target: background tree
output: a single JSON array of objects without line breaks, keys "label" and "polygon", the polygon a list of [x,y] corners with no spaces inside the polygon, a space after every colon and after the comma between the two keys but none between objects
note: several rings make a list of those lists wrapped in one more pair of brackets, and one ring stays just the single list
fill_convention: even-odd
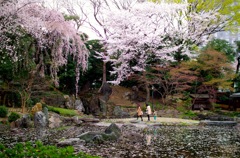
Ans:
[{"label": "background tree", "polygon": [[1,73],[1,78],[0,78],[3,82],[2,81],[1,88],[5,91],[10,91],[12,92],[20,95],[21,104],[22,108],[22,111],[24,111],[27,103],[29,101],[31,94],[31,89],[33,82],[36,78],[36,74],[35,74],[37,67],[33,59],[34,57],[33,55],[36,50],[33,43],[36,41],[30,35],[26,33],[25,36],[18,37],[18,40],[15,41],[14,39],[16,39],[16,35],[12,35],[13,41],[12,39],[12,45],[15,46],[15,50],[18,54],[18,60],[12,64],[12,59],[4,53],[3,52],[1,53],[5,56],[2,57],[0,66],[3,73]]},{"label": "background tree", "polygon": [[232,82],[234,78],[234,73],[232,65],[229,61],[229,60],[225,54],[214,50],[207,50],[205,51],[200,53],[200,55],[198,56],[196,61],[190,61],[191,69],[197,72],[198,74],[198,79],[199,83],[201,83],[198,88],[198,92],[203,93],[207,93],[211,97],[213,102],[215,101],[216,97],[216,93],[218,90],[227,91],[233,91]]},{"label": "background tree", "polygon": [[240,3],[239,3],[235,0],[225,0],[224,2],[221,0],[213,0],[215,1],[209,0],[188,0],[188,3],[190,3],[190,6],[189,10],[190,12],[201,13],[212,11],[217,12],[220,16],[224,16],[226,17],[225,21],[221,21],[221,23],[219,23],[219,27],[213,28],[212,31],[217,32],[226,30],[237,31],[238,31],[238,27],[240,23],[240,21],[239,17],[240,13],[238,11],[240,8]]},{"label": "background tree", "polygon": [[228,41],[221,39],[213,39],[209,41],[206,46],[202,48],[203,51],[209,49],[216,50],[216,51],[224,53],[228,58],[230,62],[234,62],[236,59],[236,52],[233,45],[231,45]]},{"label": "background tree", "polygon": [[[224,2],[221,0],[213,0],[215,1],[209,0],[188,0],[187,3],[189,4],[189,7],[188,12],[191,13],[195,13],[199,14],[200,13],[204,14],[206,12],[213,11],[219,13],[219,15],[224,16],[226,16],[226,20],[221,22],[220,26],[215,28],[211,28],[212,31],[215,32],[223,31],[225,30],[238,31],[238,27],[240,23],[239,24],[240,20],[239,17],[240,13],[237,11],[240,9],[240,5],[238,1],[234,0],[224,0]],[[170,3],[177,3],[181,4],[186,3],[186,1],[184,0],[148,0],[148,1],[156,3],[163,3],[161,2]]]}]

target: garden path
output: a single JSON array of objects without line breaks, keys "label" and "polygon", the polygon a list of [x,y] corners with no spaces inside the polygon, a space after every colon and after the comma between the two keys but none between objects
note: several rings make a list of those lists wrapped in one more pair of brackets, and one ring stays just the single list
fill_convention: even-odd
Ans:
[{"label": "garden path", "polygon": [[116,123],[117,125],[122,126],[124,124],[132,124],[136,126],[137,127],[143,127],[143,128],[148,126],[169,125],[198,125],[199,123],[199,121],[195,120],[184,119],[176,118],[156,117],[158,118],[155,120],[152,118],[151,117],[151,121],[147,121],[147,117],[143,117],[143,121],[138,120],[135,118],[129,118],[111,119],[103,119],[98,123],[96,123],[96,125],[103,126],[108,126],[112,123]]}]

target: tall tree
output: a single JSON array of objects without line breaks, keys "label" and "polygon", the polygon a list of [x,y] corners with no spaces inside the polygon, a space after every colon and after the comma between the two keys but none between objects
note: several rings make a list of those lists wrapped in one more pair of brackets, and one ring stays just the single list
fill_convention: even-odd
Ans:
[{"label": "tall tree", "polygon": [[44,57],[48,56],[50,61],[50,75],[53,80],[53,83],[58,87],[58,77],[57,73],[60,66],[65,65],[67,62],[68,55],[72,55],[77,64],[76,69],[76,87],[78,86],[79,74],[80,67],[82,70],[86,70],[87,66],[88,51],[85,46],[85,45],[78,32],[72,24],[71,21],[65,21],[65,20],[62,14],[54,10],[48,9],[42,6],[42,1],[30,0],[20,0],[18,1],[5,1],[1,3],[0,7],[1,11],[0,16],[0,42],[2,47],[3,52],[11,58],[13,62],[15,62],[20,59],[19,56],[14,49],[16,47],[11,44],[12,39],[8,36],[12,34],[17,35],[15,39],[13,39],[17,41],[19,37],[23,36],[22,32],[18,30],[24,30],[35,39],[34,45],[38,49],[34,52],[35,60],[37,67],[36,72],[38,72],[44,77],[46,64],[44,62]]},{"label": "tall tree", "polygon": [[[188,8],[188,4],[173,4],[161,3],[159,4],[146,2],[144,3],[137,4],[127,10],[121,10],[109,13],[108,19],[105,23],[105,25],[111,33],[107,41],[107,56],[102,55],[106,61],[112,61],[114,69],[112,73],[118,76],[117,80],[114,83],[118,84],[133,73],[139,71],[145,71],[146,66],[153,63],[147,62],[152,57],[157,60],[168,61],[173,59],[172,53],[176,52],[180,49],[183,55],[191,56],[190,52],[193,47],[204,42],[209,34],[211,34],[213,28],[218,28],[220,22],[226,18],[221,16],[212,10],[206,13],[190,14],[187,12]],[[135,65],[129,64],[134,62]]]},{"label": "tall tree", "polygon": [[236,52],[237,56],[236,54],[237,61],[236,59],[236,69],[235,74],[236,72],[236,78],[234,80],[234,87],[236,92],[239,92],[240,90],[240,77],[239,73],[240,63],[240,41],[235,41],[235,42],[237,49],[236,47]]},{"label": "tall tree", "polygon": [[[66,21],[61,13],[44,7],[41,4],[42,1],[30,0],[20,0],[18,1],[5,1],[0,3],[0,53],[4,56],[6,56],[13,65],[18,65],[20,64],[27,75],[24,76],[28,78],[28,80],[22,80],[24,86],[21,91],[23,101],[22,106],[24,109],[26,100],[30,95],[33,77],[39,74],[41,78],[47,74],[52,78],[52,82],[58,87],[58,72],[60,67],[66,64],[70,55],[76,63],[76,67],[75,71],[76,75],[76,94],[78,91],[78,85],[80,70],[87,70],[88,51],[80,35],[73,25],[71,21]],[[26,36],[31,38],[24,44],[21,43],[23,42]],[[30,47],[33,51],[28,51]],[[26,85],[24,81],[29,81]],[[25,46],[29,47],[25,48]]]},{"label": "tall tree", "polygon": [[[77,0],[73,1],[69,0],[63,0],[60,2],[60,6],[66,10],[67,10],[67,14],[72,15],[70,16],[78,17],[75,21],[77,26],[80,30],[86,27],[88,28],[98,36],[94,38],[100,39],[105,48],[106,40],[107,40],[110,33],[111,33],[108,28],[105,24],[106,20],[106,12],[112,11],[113,12],[116,10],[125,10],[132,7],[134,4],[138,3],[138,0],[91,0],[87,1],[83,0]],[[107,74],[106,69],[107,61],[103,59],[103,69],[102,86],[107,80],[106,78]],[[101,52],[102,54],[106,54],[105,50],[105,52]]]}]

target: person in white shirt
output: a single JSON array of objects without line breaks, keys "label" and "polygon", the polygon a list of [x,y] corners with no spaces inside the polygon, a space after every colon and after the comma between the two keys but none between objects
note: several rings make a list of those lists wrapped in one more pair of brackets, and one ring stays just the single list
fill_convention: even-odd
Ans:
[{"label": "person in white shirt", "polygon": [[150,116],[152,113],[150,105],[147,103],[146,104],[147,109],[146,110],[148,111],[146,111],[148,119],[149,122],[150,120]]}]

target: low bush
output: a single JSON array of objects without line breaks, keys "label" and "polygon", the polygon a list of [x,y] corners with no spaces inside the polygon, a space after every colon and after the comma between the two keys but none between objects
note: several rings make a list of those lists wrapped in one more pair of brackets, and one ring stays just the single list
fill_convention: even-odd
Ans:
[{"label": "low bush", "polygon": [[16,121],[19,117],[20,119],[20,115],[19,114],[15,112],[11,112],[12,113],[8,116],[8,120],[9,122],[13,122]]},{"label": "low bush", "polygon": [[37,157],[52,158],[50,157],[59,158],[67,157],[70,158],[100,158],[97,156],[93,156],[82,152],[75,154],[74,153],[74,148],[71,146],[70,146],[63,148],[58,148],[55,146],[45,145],[44,146],[42,142],[38,141],[36,143],[32,143],[28,142],[24,143],[20,143],[16,144],[13,148],[8,148],[3,145],[4,144],[0,144],[0,156],[1,158],[16,157]]},{"label": "low bush", "polygon": [[0,106],[0,117],[2,118],[7,117],[8,111],[7,107],[4,106]]}]

